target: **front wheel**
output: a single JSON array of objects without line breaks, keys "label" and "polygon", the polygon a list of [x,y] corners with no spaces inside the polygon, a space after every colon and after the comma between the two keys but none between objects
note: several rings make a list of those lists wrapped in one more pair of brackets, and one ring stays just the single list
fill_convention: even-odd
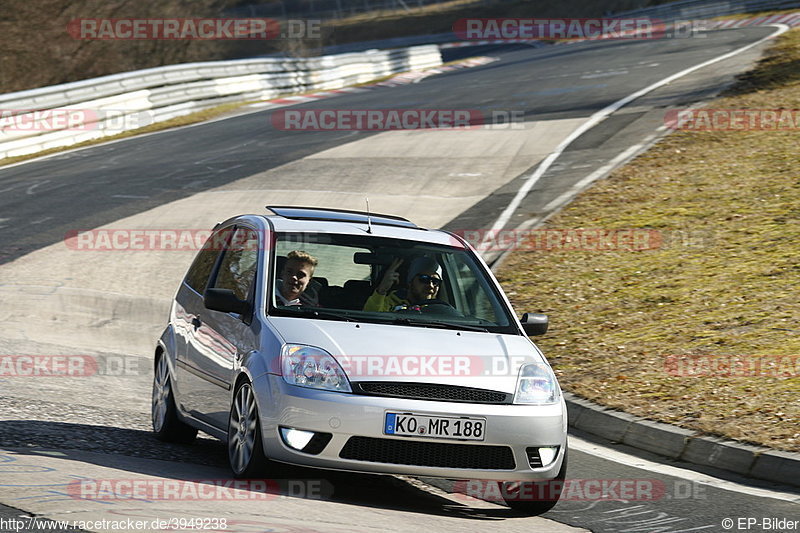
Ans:
[{"label": "front wheel", "polygon": [[252,385],[248,382],[243,382],[237,387],[234,397],[229,419],[228,438],[228,455],[231,469],[235,478],[257,478],[262,476],[267,467],[267,460],[263,450],[262,439],[257,407]]},{"label": "front wheel", "polygon": [[512,509],[526,515],[540,515],[552,509],[559,501],[566,477],[567,463],[567,450],[565,450],[563,461],[560,469],[554,480],[539,482],[501,483],[500,489],[506,504]]},{"label": "front wheel", "polygon": [[197,430],[181,421],[178,416],[174,395],[172,388],[166,354],[161,354],[156,366],[152,391],[151,418],[154,431],[158,439],[166,442],[191,443],[196,438]]}]

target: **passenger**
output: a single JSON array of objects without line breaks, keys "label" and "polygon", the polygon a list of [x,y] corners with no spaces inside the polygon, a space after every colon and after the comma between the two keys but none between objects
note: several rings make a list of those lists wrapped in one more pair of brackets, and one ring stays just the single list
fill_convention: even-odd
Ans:
[{"label": "passenger", "polygon": [[306,252],[302,251],[292,251],[287,255],[287,259],[280,275],[280,279],[276,280],[277,305],[290,306],[308,305],[313,306],[317,305],[316,296],[304,294],[313,276],[318,260]]},{"label": "passenger", "polygon": [[409,281],[407,287],[389,292],[392,286],[399,282],[399,274],[397,270],[404,260],[398,258],[393,260],[387,269],[376,289],[366,302],[362,310],[383,312],[417,308],[427,300],[436,299],[441,281],[441,266],[433,259],[426,257],[418,257],[412,261],[408,270],[408,277]]}]

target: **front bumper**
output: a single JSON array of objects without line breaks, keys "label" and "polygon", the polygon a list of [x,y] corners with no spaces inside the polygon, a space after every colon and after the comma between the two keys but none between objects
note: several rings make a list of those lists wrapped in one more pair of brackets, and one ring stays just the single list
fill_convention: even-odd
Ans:
[{"label": "front bumper", "polygon": [[[462,479],[509,480],[546,480],[555,478],[560,469],[566,448],[567,416],[564,402],[542,406],[475,404],[369,396],[323,391],[288,385],[280,376],[265,374],[254,382],[259,411],[265,452],[269,458],[286,463],[322,468],[362,472],[386,473]],[[487,452],[494,453],[500,448],[509,448],[514,462],[501,468],[460,468],[448,466],[422,466],[418,464],[400,464],[373,458],[366,460],[344,459],[340,455],[353,436],[363,450],[365,442],[377,443],[386,448],[416,449],[430,449],[440,453],[474,452],[466,455],[480,457],[484,450],[466,449],[462,446],[484,446]],[[485,440],[480,442],[433,438],[392,436],[383,434],[384,418],[387,411],[436,416],[459,416],[482,417],[486,419]],[[319,454],[311,455],[288,447],[279,436],[279,426],[332,434],[331,440]],[[551,464],[538,468],[530,467],[526,448],[559,445],[559,453]],[[404,456],[403,462],[414,462],[413,457]],[[346,450],[353,451],[352,443]]]}]

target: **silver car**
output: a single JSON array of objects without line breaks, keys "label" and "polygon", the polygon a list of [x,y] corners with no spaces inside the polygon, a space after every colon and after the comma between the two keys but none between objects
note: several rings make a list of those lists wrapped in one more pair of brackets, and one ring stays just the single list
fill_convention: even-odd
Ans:
[{"label": "silver car", "polygon": [[400,217],[330,209],[270,206],[271,214],[239,216],[218,224],[190,267],[173,300],[168,324],[156,345],[152,413],[154,431],[161,440],[190,442],[199,429],[226,442],[231,468],[235,477],[263,477],[276,462],[327,469],[498,482],[510,507],[538,514],[552,507],[559,496],[524,498],[514,496],[523,484],[565,479],[567,412],[556,377],[543,355],[527,336],[546,332],[547,316],[528,313],[517,319],[502,289],[478,254],[458,234],[421,228]]}]

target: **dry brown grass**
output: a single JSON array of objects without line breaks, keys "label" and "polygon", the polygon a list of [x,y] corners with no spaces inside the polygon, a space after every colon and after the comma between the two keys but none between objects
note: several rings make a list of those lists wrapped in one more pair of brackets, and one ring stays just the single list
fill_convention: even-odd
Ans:
[{"label": "dry brown grass", "polygon": [[[545,225],[549,228],[652,228],[668,236],[680,231],[702,236],[703,240],[681,244],[680,238],[656,250],[603,252],[581,251],[543,252],[519,251],[512,254],[499,273],[502,284],[512,289],[515,308],[550,313],[553,329],[537,342],[552,361],[564,388],[588,399],[639,415],[711,434],[792,451],[800,451],[800,322],[798,244],[800,240],[800,184],[797,155],[798,131],[677,132],[582,195]],[[800,109],[800,83],[797,66],[800,55],[800,30],[786,33],[759,66],[728,93],[707,107],[725,109]],[[777,377],[670,376],[667,355],[733,356],[753,363],[753,356],[785,357]]]},{"label": "dry brown grass", "polygon": [[41,0],[34,2],[27,0],[4,0],[0,24],[0,92],[9,92],[79,80],[120,72],[178,63],[221,58],[229,54],[234,41],[223,42],[219,41],[93,40],[73,39],[67,32],[68,21],[80,18],[182,18],[214,16],[229,0],[139,0],[135,2],[124,0]]}]

